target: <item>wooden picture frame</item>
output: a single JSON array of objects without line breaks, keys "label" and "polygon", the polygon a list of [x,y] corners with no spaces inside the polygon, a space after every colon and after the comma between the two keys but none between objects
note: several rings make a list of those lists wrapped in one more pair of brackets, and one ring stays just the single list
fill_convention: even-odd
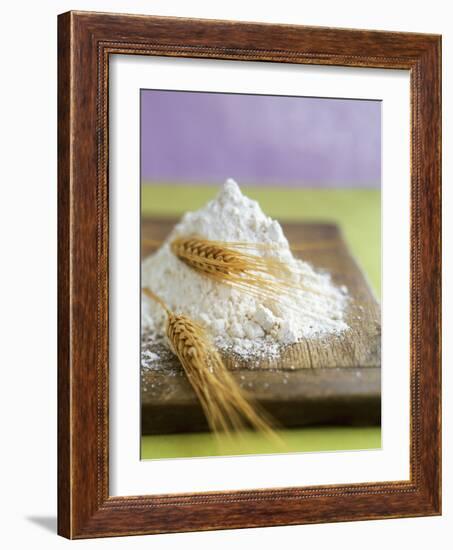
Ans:
[{"label": "wooden picture frame", "polygon": [[[58,24],[58,304],[58,533],[69,538],[80,538],[157,533],[436,515],[441,514],[441,379],[440,375],[441,337],[440,301],[441,297],[441,125],[441,38],[435,35],[326,28],[80,12],[60,14]],[[343,485],[184,494],[123,497],[109,496],[109,436],[108,247],[109,243],[108,128],[109,58],[111,54],[184,57],[396,69],[410,70],[411,120],[411,226],[410,429],[410,480]]]}]

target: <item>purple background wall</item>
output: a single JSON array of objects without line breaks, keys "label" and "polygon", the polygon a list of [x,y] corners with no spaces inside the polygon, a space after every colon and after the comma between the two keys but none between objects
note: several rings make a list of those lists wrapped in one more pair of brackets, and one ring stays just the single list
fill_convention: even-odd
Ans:
[{"label": "purple background wall", "polygon": [[318,187],[379,187],[381,174],[381,103],[377,101],[348,100],[167,91],[141,90],[141,145],[142,181],[147,182],[208,183],[217,184],[231,176],[241,184],[255,184]]}]

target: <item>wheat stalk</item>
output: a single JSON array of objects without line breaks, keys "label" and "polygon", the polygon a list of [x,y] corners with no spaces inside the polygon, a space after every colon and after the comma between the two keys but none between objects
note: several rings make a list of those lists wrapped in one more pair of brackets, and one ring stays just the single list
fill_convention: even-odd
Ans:
[{"label": "wheat stalk", "polygon": [[175,314],[170,310],[160,297],[147,288],[143,288],[143,293],[161,305],[167,314],[166,329],[166,336],[172,350],[178,358],[198,398],[210,427],[215,432],[237,433],[249,427],[261,431],[274,439],[278,439],[266,415],[248,400],[224,364],[220,355],[203,327],[185,315]]},{"label": "wheat stalk", "polygon": [[197,272],[218,282],[232,286],[247,293],[260,300],[268,299],[278,304],[284,301],[286,306],[298,311],[292,300],[295,292],[301,291],[316,292],[312,289],[308,290],[302,283],[294,281],[294,275],[302,272],[289,268],[286,263],[275,257],[265,257],[250,253],[249,250],[256,250],[273,248],[274,244],[260,243],[250,243],[214,241],[196,237],[180,237],[173,240],[170,244],[170,248],[175,256]]},{"label": "wheat stalk", "polygon": [[[288,246],[292,252],[303,252],[313,250],[329,249],[338,246],[338,241],[334,239],[326,239],[315,242],[307,243],[292,243]],[[247,248],[255,250],[276,250],[284,248],[284,245],[273,243],[261,243],[239,242],[215,241],[210,242],[218,242],[228,246],[240,248]],[[142,238],[141,243],[144,246],[153,248],[157,248],[163,244],[164,240],[160,239]]]}]

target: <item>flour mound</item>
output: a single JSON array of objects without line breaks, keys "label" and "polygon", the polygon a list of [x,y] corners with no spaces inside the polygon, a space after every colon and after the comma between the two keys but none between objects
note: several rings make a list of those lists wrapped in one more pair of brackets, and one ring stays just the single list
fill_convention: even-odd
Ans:
[{"label": "flour mound", "polygon": [[[206,327],[219,347],[245,357],[264,356],[277,356],[281,347],[303,339],[317,338],[330,334],[338,334],[348,329],[344,316],[347,303],[347,289],[333,286],[329,274],[316,272],[309,264],[293,256],[279,223],[264,214],[257,202],[244,196],[234,180],[228,179],[216,197],[198,211],[186,213],[159,249],[142,262],[142,286],[148,287],[164,300],[172,312],[184,314]],[[303,290],[294,290],[290,303],[284,298],[278,304],[265,298],[258,300],[246,293],[226,285],[220,284],[196,272],[176,258],[170,250],[169,243],[176,237],[195,235],[211,240],[259,243],[269,243],[280,246],[260,252],[269,256],[274,256],[286,262],[291,271],[294,282],[303,284]],[[160,306],[144,297],[142,305],[142,330],[160,335],[164,334],[165,315]]]}]

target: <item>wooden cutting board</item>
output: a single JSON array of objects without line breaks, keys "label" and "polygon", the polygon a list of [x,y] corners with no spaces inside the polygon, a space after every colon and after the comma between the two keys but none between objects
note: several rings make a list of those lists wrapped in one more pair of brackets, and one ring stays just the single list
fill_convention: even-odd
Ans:
[{"label": "wooden cutting board", "polygon": [[[293,427],[311,424],[380,424],[381,397],[380,354],[381,337],[380,308],[359,267],[351,255],[337,226],[329,224],[287,223],[282,226],[290,244],[305,250],[294,254],[312,264],[315,269],[329,272],[335,284],[347,286],[350,298],[346,319],[350,329],[341,335],[301,341],[285,349],[278,359],[249,363],[229,357],[223,357],[239,384],[271,414],[282,427]],[[156,353],[160,359],[149,368],[141,368],[141,413],[143,434],[154,434],[205,431],[208,427],[196,397],[176,357],[166,350],[142,340],[142,352]],[[171,230],[177,220],[144,218],[142,222],[142,239],[163,240]],[[152,252],[154,247],[142,245],[142,259]]]}]

